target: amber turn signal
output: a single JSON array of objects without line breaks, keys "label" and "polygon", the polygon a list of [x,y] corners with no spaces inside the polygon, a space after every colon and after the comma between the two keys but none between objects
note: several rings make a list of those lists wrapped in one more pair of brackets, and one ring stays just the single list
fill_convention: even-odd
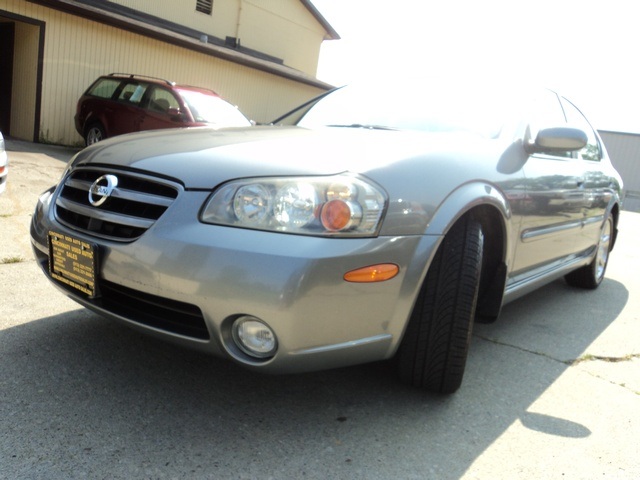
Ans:
[{"label": "amber turn signal", "polygon": [[350,224],[352,212],[348,204],[341,200],[331,200],[324,205],[321,212],[321,221],[323,225],[327,230],[336,232],[342,230]]},{"label": "amber turn signal", "polygon": [[376,264],[347,272],[343,277],[347,282],[368,283],[379,282],[388,280],[396,276],[399,271],[399,267],[394,264]]}]

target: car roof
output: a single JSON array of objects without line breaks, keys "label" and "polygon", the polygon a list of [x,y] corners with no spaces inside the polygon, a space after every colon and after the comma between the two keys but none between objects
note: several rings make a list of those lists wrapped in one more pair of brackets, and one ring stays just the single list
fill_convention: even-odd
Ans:
[{"label": "car roof", "polygon": [[125,79],[140,80],[146,82],[178,89],[196,91],[211,94],[218,96],[216,92],[208,88],[188,85],[182,85],[166,79],[147,75],[126,73],[109,73],[111,74],[101,76],[100,78],[110,78],[127,80]]}]

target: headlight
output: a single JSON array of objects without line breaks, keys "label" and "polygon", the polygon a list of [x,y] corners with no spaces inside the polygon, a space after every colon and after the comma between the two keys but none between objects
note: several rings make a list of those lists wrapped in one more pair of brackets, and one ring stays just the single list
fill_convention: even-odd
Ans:
[{"label": "headlight", "polygon": [[42,225],[43,220],[45,216],[45,213],[48,208],[51,198],[52,194],[55,189],[54,185],[40,195],[37,202],[34,213],[32,217],[32,224],[38,235],[43,236],[45,235]]},{"label": "headlight", "polygon": [[380,187],[364,179],[345,174],[327,177],[262,178],[233,181],[222,186],[212,195],[205,205],[200,220],[206,223],[280,232],[311,235],[374,236],[378,231],[387,201],[386,195]]},{"label": "headlight", "polygon": [[79,153],[74,154],[71,159],[67,162],[66,166],[60,178],[60,181],[64,180],[74,167],[75,163],[81,152],[77,152]]},{"label": "headlight", "polygon": [[270,195],[266,188],[258,183],[253,185],[246,185],[239,188],[234,196],[233,203],[233,213],[241,222],[249,224],[258,224],[263,222],[272,210],[272,200]]}]

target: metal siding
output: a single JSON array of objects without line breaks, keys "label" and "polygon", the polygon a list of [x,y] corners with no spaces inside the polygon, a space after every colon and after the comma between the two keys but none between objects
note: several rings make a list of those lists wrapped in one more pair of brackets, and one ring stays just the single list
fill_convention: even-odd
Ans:
[{"label": "metal siding", "polygon": [[324,29],[303,4],[298,0],[214,0],[212,16],[195,11],[196,0],[183,1],[183,8],[176,8],[174,0],[156,0],[152,2],[145,0],[110,0],[114,3],[188,27],[224,40],[227,36],[239,38],[242,46],[282,59],[286,65],[311,75],[316,75],[320,48],[326,33]]},{"label": "metal siding", "polygon": [[[156,76],[183,83],[211,88],[236,105],[250,118],[260,123],[269,121],[322,91],[318,88],[163,42],[20,0],[0,0],[0,10],[5,10],[46,23],[40,131],[40,141],[69,145],[80,145],[83,141],[74,126],[73,119],[77,99],[93,80],[99,75],[112,72],[127,72]],[[20,117],[18,125],[25,121],[33,121],[33,114],[25,108],[36,89],[33,85],[25,96],[14,104],[21,108],[12,108],[12,113]],[[21,65],[20,71],[35,71],[26,67],[27,63],[15,62]],[[27,76],[15,76],[26,86]],[[18,138],[32,139],[27,134]]]},{"label": "metal siding", "polygon": [[237,19],[239,0],[214,0],[212,16],[196,11],[196,0],[181,0],[178,9],[175,0],[111,0],[111,2],[188,27],[206,33],[217,36],[223,39],[228,35],[234,36]]},{"label": "metal siding", "polygon": [[285,64],[311,75],[316,75],[321,44],[325,34],[323,29],[305,7],[298,1],[291,2],[273,1],[252,2],[248,0],[243,0],[243,8],[239,32],[239,36],[243,46],[258,50],[284,59]]},{"label": "metal siding", "polygon": [[622,177],[624,184],[624,210],[640,211],[640,134],[636,134],[612,132],[601,131],[599,132],[602,139],[613,164]]}]

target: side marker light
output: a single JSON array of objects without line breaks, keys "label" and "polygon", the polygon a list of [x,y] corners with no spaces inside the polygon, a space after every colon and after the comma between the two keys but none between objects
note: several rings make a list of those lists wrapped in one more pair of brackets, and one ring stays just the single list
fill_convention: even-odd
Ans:
[{"label": "side marker light", "polygon": [[361,268],[347,272],[343,277],[345,281],[356,283],[370,283],[386,281],[396,276],[399,272],[399,267],[394,264],[377,264]]}]

